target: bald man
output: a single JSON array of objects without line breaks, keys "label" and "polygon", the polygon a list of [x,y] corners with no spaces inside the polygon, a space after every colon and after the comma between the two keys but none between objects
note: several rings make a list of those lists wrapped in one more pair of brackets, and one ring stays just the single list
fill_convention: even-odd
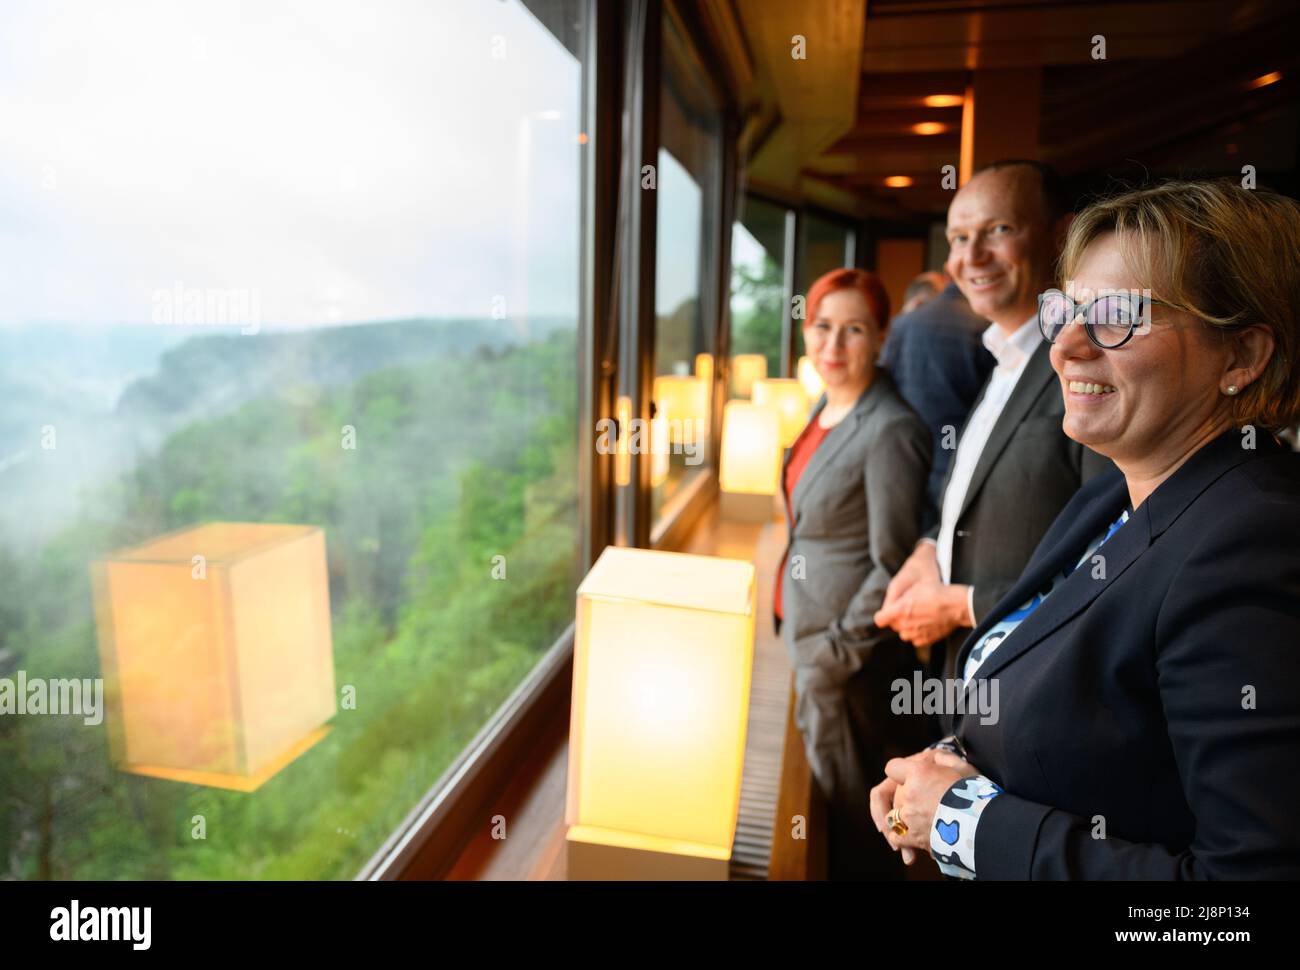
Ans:
[{"label": "bald man", "polygon": [[1083,482],[1111,467],[1110,462],[1065,436],[1061,427],[1065,405],[1037,323],[1037,296],[1053,284],[1053,267],[1072,214],[1059,178],[1049,167],[1033,161],[1009,160],[982,168],[955,196],[948,211],[947,236],[951,251],[945,267],[975,314],[989,321],[981,341],[997,361],[960,433],[942,491],[939,524],[922,540],[889,585],[875,624],[892,628],[917,647],[935,646],[932,667],[951,677],[953,660],[966,635],[1014,584],[1049,525]]}]

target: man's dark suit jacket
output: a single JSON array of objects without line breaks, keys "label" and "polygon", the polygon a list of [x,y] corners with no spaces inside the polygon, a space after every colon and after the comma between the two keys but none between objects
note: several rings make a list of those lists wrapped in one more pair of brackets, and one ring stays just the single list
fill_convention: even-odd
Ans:
[{"label": "man's dark suit jacket", "polygon": [[[1043,340],[1030,357],[993,428],[976,465],[956,523],[950,581],[974,586],[974,620],[981,622],[1018,579],[1035,548],[1062,508],[1072,499],[1082,483],[1114,467],[1113,463],[1067,437],[1062,430],[1064,402],[1058,379],[1049,362],[1050,345]],[[931,664],[951,676],[954,657],[968,631],[962,627],[936,648]],[[928,534],[937,539],[938,526]],[[943,487],[951,480],[951,466]]]},{"label": "man's dark suit jacket", "polygon": [[951,428],[950,438],[963,425],[984,382],[996,364],[980,338],[990,323],[973,311],[955,283],[950,283],[939,295],[915,310],[893,320],[879,363],[890,371],[901,396],[921,417],[933,435],[934,445],[923,529],[928,529],[937,519],[942,486],[953,451],[943,447],[944,428]]},{"label": "man's dark suit jacket", "polygon": [[[1242,431],[1230,430],[1198,451],[1137,508],[1121,528],[1062,584],[999,645],[975,676],[998,681],[1000,717],[988,725],[973,711],[948,723],[964,744],[972,764],[1005,790],[986,806],[975,833],[975,867],[979,879],[1193,879],[1300,878],[1300,773],[1300,546],[1300,458],[1261,431],[1252,451]],[[968,637],[962,656],[994,624],[1071,567],[1130,501],[1126,483],[1117,470],[1090,482],[1058,516],[1018,582]]]}]

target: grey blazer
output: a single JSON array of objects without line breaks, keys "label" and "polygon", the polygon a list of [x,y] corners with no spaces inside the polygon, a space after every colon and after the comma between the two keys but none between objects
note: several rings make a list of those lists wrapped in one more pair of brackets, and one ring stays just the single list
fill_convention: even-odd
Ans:
[{"label": "grey blazer", "polygon": [[[957,520],[954,536],[951,582],[974,586],[974,615],[978,624],[1018,580],[1029,559],[1054,520],[1084,482],[1114,467],[1112,462],[1066,436],[1062,429],[1064,402],[1058,378],[1050,364],[1050,345],[1044,341],[1035,349],[1011,393],[979,457]],[[969,631],[962,627],[948,639],[943,671],[951,673],[953,659]],[[944,485],[945,492],[951,479],[951,464]],[[988,388],[987,381],[974,408]],[[929,534],[937,537],[938,525]]]},{"label": "grey blazer", "polygon": [[[863,666],[876,643],[896,638],[894,631],[877,629],[872,618],[882,603],[888,583],[912,551],[919,537],[933,442],[925,423],[902,399],[887,371],[877,370],[875,379],[845,418],[828,433],[805,468],[787,504],[788,546],[782,583],[783,626],[795,666],[817,666],[821,678],[844,683]],[[824,394],[810,414],[814,421],[827,401]],[[783,461],[782,482],[790,454]]]}]

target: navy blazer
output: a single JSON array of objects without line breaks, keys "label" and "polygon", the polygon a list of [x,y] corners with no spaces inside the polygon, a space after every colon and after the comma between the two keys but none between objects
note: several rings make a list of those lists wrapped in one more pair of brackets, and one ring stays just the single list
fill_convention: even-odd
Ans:
[{"label": "navy blazer", "polygon": [[[975,836],[975,868],[979,879],[1244,879],[1300,877],[1300,775],[1295,768],[1300,756],[1300,458],[1262,431],[1250,450],[1244,431],[1230,430],[1200,449],[1158,487],[1099,551],[1077,569],[996,648],[976,674],[976,679],[998,679],[999,718],[985,725],[973,704],[964,716],[945,715],[974,765],[1004,789],[984,809]],[[964,642],[958,664],[988,629],[1074,563],[1129,503],[1125,479],[1115,470],[1087,482],[1048,530],[1017,583]]]},{"label": "navy blazer", "polygon": [[939,295],[916,309],[892,320],[879,362],[892,373],[901,397],[925,420],[933,438],[931,470],[927,488],[928,499],[923,531],[938,519],[945,476],[954,450],[944,446],[945,428],[951,428],[951,438],[962,428],[996,361],[983,344],[982,335],[990,323],[973,311],[955,283],[950,283]]}]

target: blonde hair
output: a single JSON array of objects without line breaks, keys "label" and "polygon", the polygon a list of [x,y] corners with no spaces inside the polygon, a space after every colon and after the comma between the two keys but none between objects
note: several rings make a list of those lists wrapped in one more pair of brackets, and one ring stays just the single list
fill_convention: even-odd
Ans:
[{"label": "blonde hair", "polygon": [[1234,426],[1253,424],[1272,430],[1292,426],[1300,416],[1300,262],[1300,203],[1268,190],[1247,190],[1232,181],[1171,181],[1131,191],[1092,203],[1071,222],[1060,264],[1062,279],[1072,279],[1087,248],[1102,234],[1114,232],[1126,263],[1156,298],[1206,322],[1226,338],[1252,325],[1270,329],[1276,346],[1262,374],[1231,402]]}]

